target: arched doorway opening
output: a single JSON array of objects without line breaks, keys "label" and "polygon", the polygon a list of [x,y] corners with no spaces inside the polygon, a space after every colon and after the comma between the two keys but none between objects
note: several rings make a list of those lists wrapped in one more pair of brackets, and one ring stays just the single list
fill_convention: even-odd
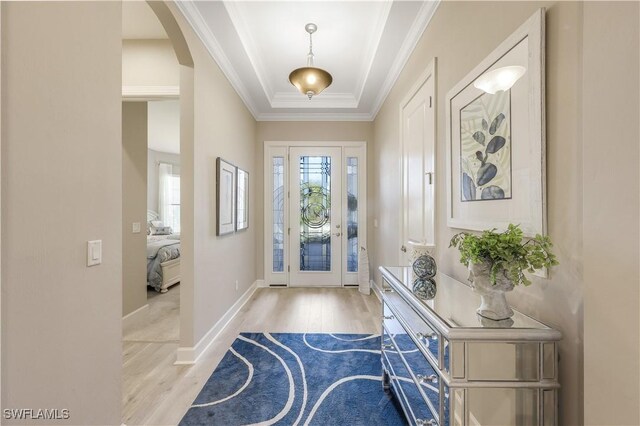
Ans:
[{"label": "arched doorway opening", "polygon": [[[147,397],[164,383],[163,374],[153,374],[154,370],[169,373],[179,359],[180,347],[193,347],[194,258],[193,249],[193,107],[194,103],[193,60],[187,43],[175,15],[176,9],[163,1],[123,2],[123,313],[126,317],[123,321],[123,400],[122,423],[144,423],[144,417],[154,410],[152,399]],[[130,219],[125,213],[129,187],[124,175],[128,152],[125,148],[125,131],[129,131],[131,117],[127,118],[126,114],[139,114],[138,128],[147,125],[142,133],[151,135],[153,110],[173,110],[178,116],[175,128],[179,149],[177,165],[178,173],[170,172],[166,177],[177,177],[178,222],[173,221],[173,228],[179,228],[179,253],[177,275],[167,283],[166,279],[172,270],[158,267],[158,271],[164,274],[165,281],[157,294],[142,283],[143,289],[136,279],[137,304],[127,300],[127,263],[133,257],[125,246],[128,236],[142,237],[145,226],[140,227],[141,219]],[[154,303],[178,303],[179,309],[169,309],[177,321],[171,323],[157,314],[162,310],[155,310],[153,315],[149,315],[151,298],[147,302],[147,294],[154,296]],[[146,20],[150,27],[145,29],[145,24],[134,26],[139,34],[127,34],[126,14],[141,15],[128,18]],[[147,157],[149,145],[145,145],[145,159],[150,171],[160,163],[171,166],[170,160],[149,160],[151,154]],[[131,326],[137,321],[156,322],[154,331],[149,332],[148,323],[133,330],[136,337],[131,337]],[[147,211],[158,213],[167,201],[156,198],[155,208],[149,208],[148,196],[145,196]],[[159,192],[158,183],[164,181],[155,172],[155,190],[150,190],[147,178],[147,193]],[[163,56],[171,62],[169,71],[163,77]],[[129,64],[129,75],[125,71],[126,63],[133,58],[134,65]],[[126,37],[137,40],[125,48]],[[130,74],[137,65],[143,72]],[[136,268],[140,271],[140,263],[136,258]],[[168,291],[166,287],[179,283]],[[171,329],[163,334],[163,327]],[[151,283],[147,274],[147,284]],[[173,259],[162,264],[172,263]]]}]

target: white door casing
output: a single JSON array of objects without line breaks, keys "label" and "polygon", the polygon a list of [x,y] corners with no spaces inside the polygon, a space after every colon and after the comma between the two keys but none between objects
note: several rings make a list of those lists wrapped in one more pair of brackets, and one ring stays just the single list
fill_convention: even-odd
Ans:
[{"label": "white door casing", "polygon": [[409,251],[407,247],[407,241],[414,241],[424,244],[435,245],[435,139],[436,135],[435,118],[435,72],[436,62],[435,57],[425,71],[400,104],[400,121],[401,185],[401,206],[400,253],[399,260],[401,265],[409,265]]},{"label": "white door casing", "polygon": [[[266,286],[345,286],[358,284],[358,259],[361,247],[367,247],[366,236],[367,231],[366,190],[366,144],[362,142],[315,141],[311,142],[287,142],[265,141],[264,168],[264,277]],[[300,270],[300,155],[313,156],[331,156],[332,171],[331,210],[330,217],[331,271],[316,272]],[[338,184],[338,189],[333,188],[333,184]]]}]

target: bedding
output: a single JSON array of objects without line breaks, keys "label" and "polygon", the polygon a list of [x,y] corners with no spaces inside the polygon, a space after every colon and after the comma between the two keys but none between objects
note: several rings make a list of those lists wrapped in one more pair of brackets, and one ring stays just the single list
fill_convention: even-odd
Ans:
[{"label": "bedding", "polygon": [[175,235],[148,236],[147,247],[147,277],[148,285],[159,291],[160,291],[163,281],[162,268],[160,264],[180,257],[180,236]]},{"label": "bedding", "polygon": [[149,229],[149,234],[152,235],[168,235],[172,234],[172,228],[168,226],[161,226],[155,227],[157,226],[151,226]]}]

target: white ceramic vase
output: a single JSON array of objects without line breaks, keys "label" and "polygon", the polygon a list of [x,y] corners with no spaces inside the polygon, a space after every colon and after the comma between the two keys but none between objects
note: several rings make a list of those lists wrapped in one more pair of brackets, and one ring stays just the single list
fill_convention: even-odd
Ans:
[{"label": "white ceramic vase", "polygon": [[410,252],[409,253],[411,264],[422,255],[426,254],[435,257],[435,246],[418,242],[410,240],[406,243],[409,247]]},{"label": "white ceramic vase", "polygon": [[503,320],[511,318],[515,314],[509,306],[505,296],[505,292],[513,290],[514,286],[513,282],[507,277],[504,270],[500,271],[496,274],[496,283],[492,285],[490,275],[491,263],[488,261],[476,264],[471,263],[468,265],[469,275],[468,279],[474,291],[480,295],[481,299],[481,305],[476,311],[479,316],[493,320]]}]

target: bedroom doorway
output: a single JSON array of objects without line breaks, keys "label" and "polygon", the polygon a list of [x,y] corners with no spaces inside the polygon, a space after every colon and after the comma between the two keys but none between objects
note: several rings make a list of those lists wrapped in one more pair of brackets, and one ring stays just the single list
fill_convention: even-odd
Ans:
[{"label": "bedroom doorway", "polygon": [[192,345],[193,311],[192,280],[182,278],[193,269],[193,253],[184,256],[180,249],[185,204],[190,205],[183,195],[188,192],[182,167],[184,152],[193,146],[193,61],[184,37],[169,5],[164,2],[124,2],[122,6],[122,92],[123,198],[122,202],[123,242],[123,321],[122,424],[148,424],[147,416],[155,410],[156,395],[167,390],[166,374],[174,372],[179,347]]},{"label": "bedroom doorway", "polygon": [[264,184],[265,238],[264,254],[265,262],[265,281],[268,286],[312,287],[333,287],[357,285],[359,253],[366,243],[366,144],[362,142],[265,142]]}]

